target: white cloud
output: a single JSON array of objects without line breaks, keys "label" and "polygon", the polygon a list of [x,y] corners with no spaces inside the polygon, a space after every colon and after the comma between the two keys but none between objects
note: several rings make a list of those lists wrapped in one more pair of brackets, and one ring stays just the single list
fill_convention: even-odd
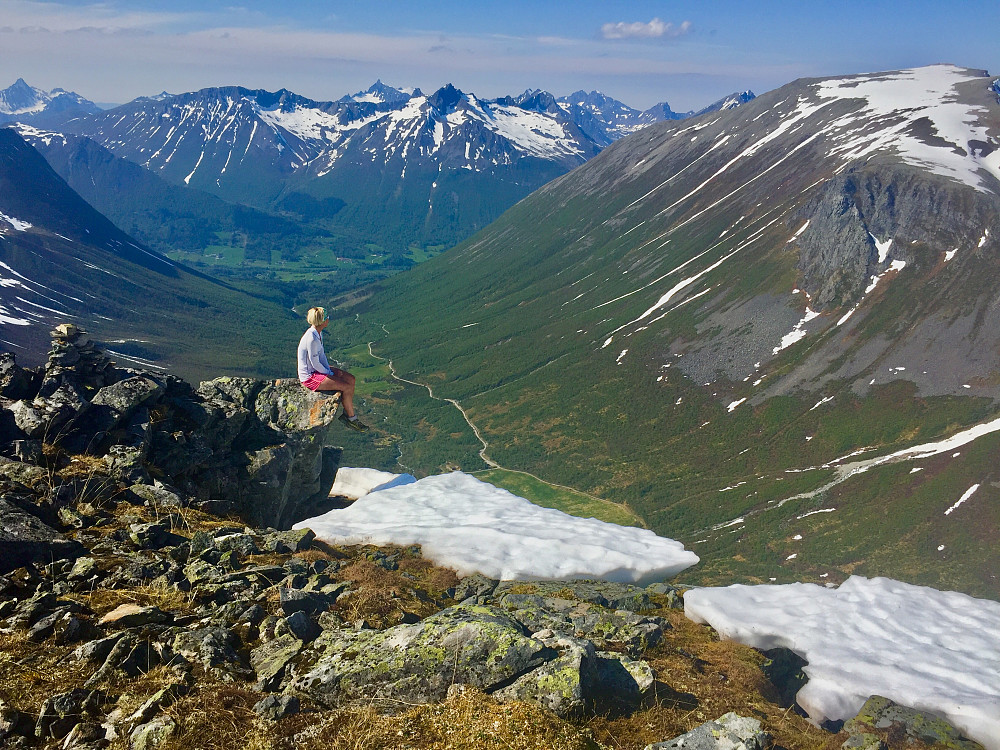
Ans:
[{"label": "white cloud", "polygon": [[689,32],[692,24],[687,20],[677,26],[669,22],[664,22],[658,18],[653,18],[649,23],[636,22],[630,23],[621,22],[604,24],[601,28],[601,36],[605,39],[611,40],[628,39],[662,39],[679,37]]}]

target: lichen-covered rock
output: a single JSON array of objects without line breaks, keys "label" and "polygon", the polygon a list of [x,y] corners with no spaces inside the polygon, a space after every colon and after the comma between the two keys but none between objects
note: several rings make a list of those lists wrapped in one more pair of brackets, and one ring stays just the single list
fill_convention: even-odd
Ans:
[{"label": "lichen-covered rock", "polygon": [[637,657],[645,650],[659,642],[665,630],[670,628],[670,624],[660,617],[639,615],[633,612],[624,610],[611,610],[602,605],[534,594],[505,593],[495,596],[500,606],[509,611],[532,632],[547,629],[566,635],[587,638],[600,648],[607,649],[611,647],[624,648],[630,656]]},{"label": "lichen-covered rock", "polygon": [[963,736],[961,732],[945,720],[934,714],[913,709],[900,705],[883,696],[870,696],[857,715],[845,723],[844,728],[853,738],[875,733],[875,730],[885,730],[895,726],[901,728],[909,740],[957,750],[982,750],[982,745]]},{"label": "lichen-covered rock", "polygon": [[290,633],[285,633],[265,642],[250,652],[251,665],[256,674],[258,683],[265,684],[284,671],[286,667],[301,651],[305,643]]},{"label": "lichen-covered rock", "polygon": [[561,646],[556,658],[523,675],[510,685],[493,693],[493,697],[502,702],[518,700],[535,703],[563,718],[580,715],[591,704],[589,699],[598,680],[596,653],[593,644],[584,640],[564,639],[558,643],[549,645]]},{"label": "lichen-covered rock", "polygon": [[458,605],[435,614],[416,624],[396,626],[383,631],[349,631],[325,630],[313,645],[319,657],[304,665],[292,683],[291,690],[330,708],[358,699],[393,699],[416,704],[444,700],[449,685],[458,681],[489,691],[498,688],[555,657],[557,652],[525,634],[523,627],[504,612],[490,607],[471,605]]},{"label": "lichen-covered rock", "polygon": [[91,407],[107,407],[114,416],[116,424],[130,416],[140,405],[153,402],[164,393],[164,386],[150,377],[142,376],[133,376],[104,387],[99,390],[91,400]]},{"label": "lichen-covered rock", "polygon": [[498,584],[492,594],[494,599],[501,602],[510,594],[534,594],[540,597],[570,599],[596,604],[609,609],[638,612],[651,608],[649,594],[645,589],[629,584],[587,579],[567,579],[569,580],[523,581],[505,581]]},{"label": "lichen-covered rock", "polygon": [[763,731],[758,720],[740,716],[731,712],[714,721],[707,722],[685,734],[668,741],[648,745],[645,750],[730,750],[766,750],[772,746],[772,737]]},{"label": "lichen-covered rock", "polygon": [[264,537],[263,544],[267,551],[279,553],[297,553],[309,549],[315,539],[315,534],[310,528],[267,533]]},{"label": "lichen-covered rock", "polygon": [[48,472],[44,468],[20,461],[16,461],[0,456],[0,476],[30,486],[40,486],[49,480]]},{"label": "lichen-covered rock", "polygon": [[151,721],[135,728],[129,736],[129,750],[153,750],[162,745],[173,736],[177,729],[177,723],[169,716],[164,714],[156,717]]},{"label": "lichen-covered rock", "polygon": [[639,706],[643,698],[655,682],[655,675],[649,664],[645,661],[631,659],[624,655],[612,652],[598,651],[595,658],[596,680],[592,692],[592,704],[620,710],[630,710]]},{"label": "lichen-covered rock", "polygon": [[300,707],[298,698],[290,695],[269,695],[253,706],[253,710],[259,715],[273,721],[278,721],[285,717],[298,713]]},{"label": "lichen-covered rock", "polygon": [[682,591],[675,586],[661,582],[657,582],[649,585],[645,587],[646,591],[651,594],[661,595],[667,598],[668,606],[672,609],[684,609]]},{"label": "lichen-covered rock", "polygon": [[155,508],[174,508],[188,506],[188,500],[176,488],[156,481],[153,485],[139,483],[129,487],[129,491],[138,497],[148,505]]},{"label": "lichen-covered rock", "polygon": [[498,580],[487,577],[479,573],[475,573],[461,579],[451,592],[451,596],[456,600],[461,601],[472,598],[491,595],[496,589],[499,584]]},{"label": "lichen-covered rock", "polygon": [[35,737],[60,739],[68,734],[73,727],[85,717],[96,714],[101,702],[101,695],[95,691],[75,688],[69,691],[52,696],[43,703],[35,728]]}]

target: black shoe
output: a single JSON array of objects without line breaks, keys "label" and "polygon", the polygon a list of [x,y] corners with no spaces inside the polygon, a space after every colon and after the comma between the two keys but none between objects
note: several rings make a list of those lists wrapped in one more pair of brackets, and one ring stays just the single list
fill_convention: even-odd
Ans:
[{"label": "black shoe", "polygon": [[356,419],[352,420],[344,413],[342,413],[338,418],[344,425],[356,431],[361,432],[369,430],[369,426]]}]

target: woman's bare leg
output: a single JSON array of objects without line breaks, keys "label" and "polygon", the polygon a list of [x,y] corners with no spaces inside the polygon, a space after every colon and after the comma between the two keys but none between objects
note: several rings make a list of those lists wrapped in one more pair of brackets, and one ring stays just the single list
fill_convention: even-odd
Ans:
[{"label": "woman's bare leg", "polygon": [[328,376],[317,386],[316,391],[337,391],[341,392],[341,401],[346,415],[350,418],[355,416],[353,401],[355,386],[355,377],[349,373],[344,371],[337,371],[334,377]]}]

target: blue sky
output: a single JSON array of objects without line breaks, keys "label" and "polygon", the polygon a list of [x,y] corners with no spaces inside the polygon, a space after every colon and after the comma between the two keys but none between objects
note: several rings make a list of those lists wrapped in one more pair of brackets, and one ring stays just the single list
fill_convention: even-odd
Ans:
[{"label": "blue sky", "polygon": [[377,78],[392,85],[432,91],[448,82],[487,99],[539,87],[558,95],[595,88],[639,109],[667,100],[676,111],[699,108],[731,92],[750,88],[759,94],[801,77],[833,76],[949,62],[1000,74],[1000,1],[968,0],[949,3],[927,0],[673,0],[608,0],[471,2],[455,0],[377,0],[332,2],[308,0],[214,2],[210,0],[0,0],[0,88],[20,77],[41,88],[65,87],[98,102],[120,102],[165,90],[175,93],[228,84],[273,90],[284,87],[316,100],[329,100],[366,88]]}]

